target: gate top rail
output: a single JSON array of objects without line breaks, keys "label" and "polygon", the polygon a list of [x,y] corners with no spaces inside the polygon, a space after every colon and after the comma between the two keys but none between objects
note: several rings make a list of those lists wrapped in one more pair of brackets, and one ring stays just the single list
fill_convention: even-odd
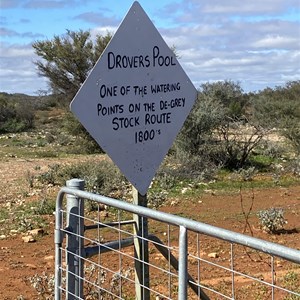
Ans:
[{"label": "gate top rail", "polygon": [[[72,195],[79,198],[88,199],[103,204],[117,208],[121,210],[125,210],[134,214],[138,214],[144,217],[153,219],[174,225],[182,226],[192,231],[204,234],[234,243],[249,247],[266,253],[272,255],[300,264],[300,250],[294,249],[274,243],[235,232],[185,218],[178,216],[150,209],[145,207],[134,205],[123,200],[119,200],[85,191],[78,190],[72,188],[64,187],[58,192],[56,203],[56,214],[60,215],[60,209],[65,194]],[[56,228],[58,231],[61,225],[62,224],[56,223]]]}]

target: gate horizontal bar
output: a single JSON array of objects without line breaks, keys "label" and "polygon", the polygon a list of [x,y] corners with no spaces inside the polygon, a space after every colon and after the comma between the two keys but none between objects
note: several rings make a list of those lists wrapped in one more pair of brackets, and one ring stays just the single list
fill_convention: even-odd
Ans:
[{"label": "gate horizontal bar", "polygon": [[134,205],[123,200],[118,200],[84,191],[72,189],[72,188],[63,187],[59,192],[57,196],[57,207],[61,207],[62,201],[65,194],[68,194],[87,199],[123,210],[146,217],[154,219],[159,221],[163,220],[167,223],[179,226],[183,226],[187,229],[221,239],[227,241],[249,247],[266,253],[272,255],[280,257],[295,263],[300,264],[300,250],[290,248],[274,243],[235,232],[217,227],[178,216],[150,209],[145,207]]},{"label": "gate horizontal bar", "polygon": [[109,227],[116,227],[120,225],[120,226],[125,225],[131,225],[135,223],[135,221],[133,220],[128,220],[126,221],[114,222],[99,224],[90,225],[86,225],[84,226],[84,230],[99,229]]},{"label": "gate horizontal bar", "polygon": [[120,240],[106,243],[102,245],[96,246],[85,247],[85,257],[87,258],[91,257],[100,253],[105,253],[109,252],[113,250],[116,250],[127,247],[132,246],[134,242],[133,243],[133,238],[126,238],[128,239],[124,239]]}]

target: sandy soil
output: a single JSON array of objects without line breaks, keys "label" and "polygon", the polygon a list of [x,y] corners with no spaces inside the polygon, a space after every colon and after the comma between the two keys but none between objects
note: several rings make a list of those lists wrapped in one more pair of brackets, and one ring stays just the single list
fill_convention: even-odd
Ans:
[{"label": "sandy soil", "polygon": [[[237,193],[230,195],[219,194],[209,192],[193,199],[187,197],[176,202],[176,199],[170,199],[167,203],[176,203],[176,205],[170,205],[160,208],[166,212],[188,216],[193,219],[235,231],[249,234],[294,248],[300,249],[300,186],[292,186],[287,188],[278,187],[269,189],[244,190],[241,194]],[[0,240],[0,299],[40,299],[29,281],[30,277],[45,272],[53,275],[54,267],[54,243],[53,236],[54,216],[48,216],[49,227],[45,229],[45,233],[33,243],[25,243],[22,239],[22,233],[13,233]],[[13,199],[17,201],[29,201],[38,197],[43,193],[55,196],[58,188],[50,187],[46,190],[33,192],[28,186],[28,172],[43,172],[48,166],[58,161],[54,159],[37,159],[23,160],[15,158],[8,158],[0,162],[0,205],[5,205]],[[285,227],[285,231],[280,234],[274,235],[267,234],[260,229],[256,215],[252,213],[248,220],[251,227],[247,227],[242,211],[246,213],[250,210],[254,212],[271,207],[282,207],[285,211],[285,217],[288,222]],[[207,279],[212,283],[217,279],[213,277]],[[213,251],[215,247],[212,246],[205,251]],[[261,271],[254,268],[253,273]]]}]

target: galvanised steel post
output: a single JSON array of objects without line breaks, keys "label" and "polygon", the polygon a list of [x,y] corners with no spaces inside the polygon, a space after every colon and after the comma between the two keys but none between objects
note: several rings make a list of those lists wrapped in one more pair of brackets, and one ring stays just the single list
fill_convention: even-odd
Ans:
[{"label": "galvanised steel post", "polygon": [[187,259],[188,252],[187,251],[187,230],[184,226],[180,226],[179,237],[179,258],[178,271],[179,279],[178,283],[179,287],[178,294],[178,300],[187,300],[187,288],[188,284]]},{"label": "galvanised steel post", "polygon": [[64,237],[63,233],[62,232],[62,209],[61,211],[62,205],[62,195],[60,198],[58,195],[56,203],[55,218],[55,231],[54,235],[55,249],[55,300],[61,300],[61,294],[62,272],[61,267],[62,265],[62,245]]},{"label": "galvanised steel post", "polygon": [[[83,299],[83,279],[84,275],[83,262],[82,258],[84,253],[83,237],[84,235],[84,199],[68,194],[67,197],[67,228],[69,233],[67,235],[67,280],[66,284],[67,294],[67,300],[79,299]],[[84,190],[84,186],[85,184],[84,180],[78,179],[71,179],[66,182],[67,187],[78,190]]]}]

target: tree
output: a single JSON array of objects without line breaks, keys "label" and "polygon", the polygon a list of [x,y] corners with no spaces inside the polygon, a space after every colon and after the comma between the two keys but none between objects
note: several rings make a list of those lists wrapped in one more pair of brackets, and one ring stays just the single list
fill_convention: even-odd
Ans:
[{"label": "tree", "polygon": [[203,84],[199,91],[198,98],[189,117],[185,123],[183,128],[176,142],[178,155],[188,156],[188,161],[195,161],[201,169],[204,158],[206,164],[209,162],[217,165],[221,165],[230,168],[237,169],[242,167],[246,164],[250,154],[254,147],[256,147],[266,132],[263,127],[254,122],[250,113],[248,95],[244,94],[240,84],[230,81],[224,81],[220,82]]},{"label": "tree", "polygon": [[19,94],[12,95],[5,93],[0,93],[0,133],[8,133],[25,131],[34,127],[34,111],[32,103],[30,96]]},{"label": "tree", "polygon": [[73,98],[80,87],[87,77],[90,71],[111,39],[111,34],[109,33],[104,36],[98,35],[93,43],[91,39],[91,35],[89,31],[73,31],[67,30],[66,34],[62,36],[54,36],[53,40],[37,41],[32,45],[35,50],[35,53],[43,59],[35,62],[40,76],[46,77],[49,81],[51,89],[54,94],[62,95],[67,100],[67,104]]},{"label": "tree", "polygon": [[226,111],[226,116],[233,119],[238,120],[245,114],[245,110],[247,106],[248,102],[248,97],[244,94],[239,82],[234,82],[230,80],[226,80],[224,81],[220,81],[212,83],[206,83],[201,86],[201,92],[203,95],[204,99],[213,99],[219,102]]},{"label": "tree", "polygon": [[266,128],[275,128],[285,137],[289,140],[297,153],[300,154],[300,80],[294,81],[287,82],[285,86],[281,87],[277,87],[274,89],[268,88],[259,93],[253,100],[254,112],[257,120]]},{"label": "tree", "polygon": [[[83,83],[111,39],[112,35],[108,32],[105,36],[97,35],[94,42],[92,41],[90,32],[81,30],[76,32],[68,30],[64,36],[56,36],[51,40],[33,42],[33,47],[37,55],[43,59],[35,62],[40,75],[46,77],[49,81],[52,92],[59,101],[68,107],[69,104]],[[77,136],[82,148],[84,148],[88,153],[102,150],[70,112],[65,115],[65,128],[69,133]]]}]

